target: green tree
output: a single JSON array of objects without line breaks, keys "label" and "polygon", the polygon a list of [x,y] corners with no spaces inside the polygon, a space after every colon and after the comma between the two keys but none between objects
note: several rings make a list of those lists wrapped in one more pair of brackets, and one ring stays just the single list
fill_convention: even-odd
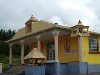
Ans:
[{"label": "green tree", "polygon": [[9,46],[5,41],[9,40],[10,39],[14,36],[15,32],[15,30],[10,30],[12,29],[6,30],[1,29],[0,32],[0,55],[8,55],[9,47]]},{"label": "green tree", "polygon": [[0,55],[8,55],[9,49],[9,48],[8,44],[3,41],[0,41]]}]

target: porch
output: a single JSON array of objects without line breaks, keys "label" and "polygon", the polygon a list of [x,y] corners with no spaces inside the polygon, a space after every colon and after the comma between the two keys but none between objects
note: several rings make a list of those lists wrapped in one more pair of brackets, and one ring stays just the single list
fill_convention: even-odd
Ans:
[{"label": "porch", "polygon": [[80,44],[82,41],[79,36],[73,37],[71,37],[70,30],[65,30],[64,28],[60,29],[62,28],[57,28],[55,29],[51,29],[47,31],[40,32],[30,36],[21,38],[22,39],[18,39],[14,41],[10,42],[9,59],[9,64],[12,64],[12,56],[13,58],[12,54],[14,50],[12,50],[12,46],[15,44],[20,44],[21,46],[21,64],[25,64],[24,57],[24,47],[25,45],[29,45],[30,47],[30,51],[34,48],[38,48],[38,50],[40,50],[46,57],[46,63],[55,62],[59,62],[63,63],[75,61],[81,61],[82,59],[81,48],[82,50],[82,44]]}]

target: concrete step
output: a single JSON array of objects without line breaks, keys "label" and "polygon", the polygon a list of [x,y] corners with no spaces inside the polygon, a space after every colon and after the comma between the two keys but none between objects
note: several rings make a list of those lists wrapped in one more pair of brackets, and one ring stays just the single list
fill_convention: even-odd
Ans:
[{"label": "concrete step", "polygon": [[21,73],[23,70],[24,72],[25,66],[11,66],[11,68],[6,72],[11,73]]}]

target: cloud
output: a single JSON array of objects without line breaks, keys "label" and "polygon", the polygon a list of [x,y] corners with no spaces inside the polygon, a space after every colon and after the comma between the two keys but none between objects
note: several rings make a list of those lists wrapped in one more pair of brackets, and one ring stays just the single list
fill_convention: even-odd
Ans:
[{"label": "cloud", "polygon": [[[64,24],[68,26],[72,26],[76,24],[77,24],[78,20],[80,19],[83,23],[85,25],[89,25],[91,30],[98,31],[99,33],[100,29],[99,27],[100,23],[100,17],[99,12],[100,14],[99,8],[100,10],[99,0],[94,1],[90,0],[8,0],[10,1],[6,0],[0,0],[0,28],[7,29],[11,28],[12,29],[16,29],[16,30],[25,26],[24,23],[29,19],[32,14],[37,18],[40,20],[53,20],[54,23],[54,21],[56,22],[60,22],[58,23]],[[96,28],[97,27],[99,28]]]},{"label": "cloud", "polygon": [[64,23],[62,22],[60,17],[56,16],[52,16],[48,21],[52,23],[58,23],[60,25],[64,25]]}]

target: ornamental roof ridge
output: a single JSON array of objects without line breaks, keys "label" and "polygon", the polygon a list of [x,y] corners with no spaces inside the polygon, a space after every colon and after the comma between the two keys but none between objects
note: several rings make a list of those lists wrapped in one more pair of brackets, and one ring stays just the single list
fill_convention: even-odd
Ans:
[{"label": "ornamental roof ridge", "polygon": [[59,26],[54,23],[49,22],[44,20],[40,20],[40,22],[42,22],[53,25],[58,27]]},{"label": "ornamental roof ridge", "polygon": [[29,22],[38,22],[38,19],[32,15],[29,19],[25,24]]}]

